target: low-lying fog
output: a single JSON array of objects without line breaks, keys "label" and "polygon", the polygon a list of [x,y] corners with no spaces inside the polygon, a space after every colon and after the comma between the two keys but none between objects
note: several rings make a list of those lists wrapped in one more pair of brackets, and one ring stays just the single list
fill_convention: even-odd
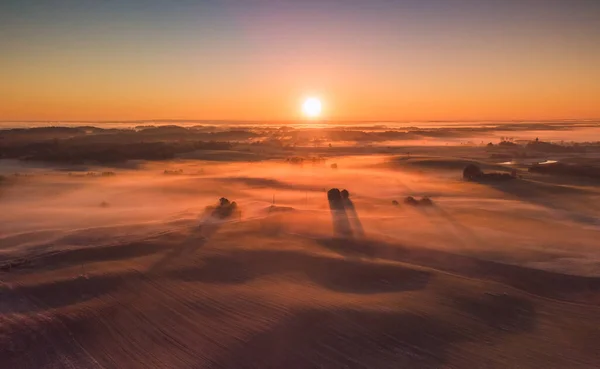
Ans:
[{"label": "low-lying fog", "polygon": [[[178,228],[193,227],[204,221],[205,207],[216,204],[220,196],[236,201],[242,211],[241,220],[256,218],[273,219],[279,232],[310,237],[334,236],[336,219],[330,210],[325,191],[333,187],[348,190],[357,212],[352,222],[353,237],[383,239],[411,246],[440,249],[487,259],[574,274],[600,276],[600,253],[597,240],[600,229],[597,186],[554,183],[530,176],[509,184],[495,185],[465,182],[462,178],[462,161],[451,157],[441,158],[428,155],[372,155],[362,156],[329,157],[326,161],[299,165],[277,160],[258,162],[239,162],[187,160],[144,162],[127,169],[90,167],[85,171],[69,172],[59,165],[52,167],[26,165],[16,161],[1,160],[0,167],[10,181],[0,186],[0,258],[27,256],[56,249],[112,243],[144,237]],[[429,207],[415,207],[403,204],[405,196],[429,196],[435,205]],[[8,173],[20,172],[18,178]]]}]

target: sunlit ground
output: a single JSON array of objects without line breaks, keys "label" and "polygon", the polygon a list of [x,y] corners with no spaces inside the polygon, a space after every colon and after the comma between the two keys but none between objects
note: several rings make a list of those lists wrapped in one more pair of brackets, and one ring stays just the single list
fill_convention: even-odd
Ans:
[{"label": "sunlit ground", "polygon": [[[308,368],[317,363],[333,367],[397,367],[398,363],[412,368],[479,367],[483,361],[496,369],[514,365],[525,367],[590,368],[598,366],[600,261],[597,238],[600,233],[600,188],[593,180],[528,173],[523,163],[503,167],[485,151],[485,145],[468,144],[443,137],[375,144],[337,141],[331,147],[325,144],[284,149],[240,144],[240,149],[192,152],[177,160],[132,163],[108,167],[1,160],[0,215],[0,367],[43,367],[51,362],[60,367],[221,367]],[[462,180],[462,168],[470,161],[498,170],[516,169],[521,177],[505,183],[475,183]],[[236,202],[239,212],[219,220],[211,210],[222,196]],[[539,160],[595,160],[591,154],[539,156]],[[326,191],[332,188],[349,190],[349,200],[329,203]],[[406,196],[431,198],[432,206],[405,205]],[[295,156],[305,157],[302,165],[289,159]],[[87,175],[106,171],[115,172],[110,176]]]}]

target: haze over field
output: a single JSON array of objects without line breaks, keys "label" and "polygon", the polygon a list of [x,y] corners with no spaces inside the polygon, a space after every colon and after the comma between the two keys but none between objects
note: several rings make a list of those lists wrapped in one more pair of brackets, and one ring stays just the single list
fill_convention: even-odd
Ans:
[{"label": "haze over field", "polygon": [[[593,137],[600,130],[595,123],[491,126],[487,127],[396,128],[362,125],[316,128],[263,126],[175,126],[101,129],[91,127],[2,130],[0,246],[0,367],[299,367],[481,367],[508,367],[591,368],[600,365],[600,355],[594,343],[600,338],[600,253],[597,240],[600,229],[599,142],[556,142],[526,139],[533,136]],[[462,168],[472,163],[489,172],[513,173],[510,181],[464,181]],[[236,202],[239,211],[223,218],[213,211],[221,196]],[[348,189],[349,201],[340,206],[325,193],[331,188]],[[430,197],[433,205],[414,205],[404,199]]]}]

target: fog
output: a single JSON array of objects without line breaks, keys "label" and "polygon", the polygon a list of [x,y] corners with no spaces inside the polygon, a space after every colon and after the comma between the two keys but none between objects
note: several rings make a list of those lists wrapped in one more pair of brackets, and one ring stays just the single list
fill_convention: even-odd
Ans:
[{"label": "fog", "polygon": [[[309,237],[333,236],[334,228],[325,192],[330,188],[348,189],[367,237],[418,247],[439,249],[486,259],[581,275],[600,275],[600,253],[597,249],[598,208],[594,207],[599,195],[597,187],[553,185],[532,180],[504,188],[463,182],[459,165],[450,160],[433,162],[428,158],[396,159],[381,155],[336,157],[319,163],[296,165],[277,160],[258,162],[209,162],[185,160],[141,164],[134,169],[91,167],[85,172],[67,172],[44,166],[18,168],[18,163],[8,161],[4,169],[22,174],[3,186],[1,194],[2,211],[0,218],[1,252],[6,255],[28,255],[66,247],[120,242],[201,225],[207,206],[215,205],[222,196],[239,203],[243,219],[271,219],[271,205],[288,210],[276,217],[281,232]],[[416,208],[392,205],[393,199],[401,203],[406,196],[429,196],[436,205],[430,208]],[[103,177],[99,173],[112,170],[115,176]]]},{"label": "fog", "polygon": [[[596,343],[600,338],[600,252],[597,239],[600,232],[600,147],[586,127],[547,124],[494,127],[395,128],[368,126],[308,128],[304,127],[186,128],[177,127],[105,129],[90,127],[0,131],[0,367],[140,367],[312,367],[324,357],[332,367],[441,367],[476,367],[483,355],[491,367],[506,367],[507,352],[516,366],[586,368],[600,364]],[[581,135],[579,144],[551,139]]]}]

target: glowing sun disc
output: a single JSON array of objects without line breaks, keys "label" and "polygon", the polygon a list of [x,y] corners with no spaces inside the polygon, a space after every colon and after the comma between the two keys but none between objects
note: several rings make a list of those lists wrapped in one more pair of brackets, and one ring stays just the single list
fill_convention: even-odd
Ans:
[{"label": "glowing sun disc", "polygon": [[313,97],[309,97],[303,102],[302,106],[302,110],[303,114],[309,118],[314,118],[318,117],[321,113],[322,109],[322,105],[320,100],[317,98]]}]

